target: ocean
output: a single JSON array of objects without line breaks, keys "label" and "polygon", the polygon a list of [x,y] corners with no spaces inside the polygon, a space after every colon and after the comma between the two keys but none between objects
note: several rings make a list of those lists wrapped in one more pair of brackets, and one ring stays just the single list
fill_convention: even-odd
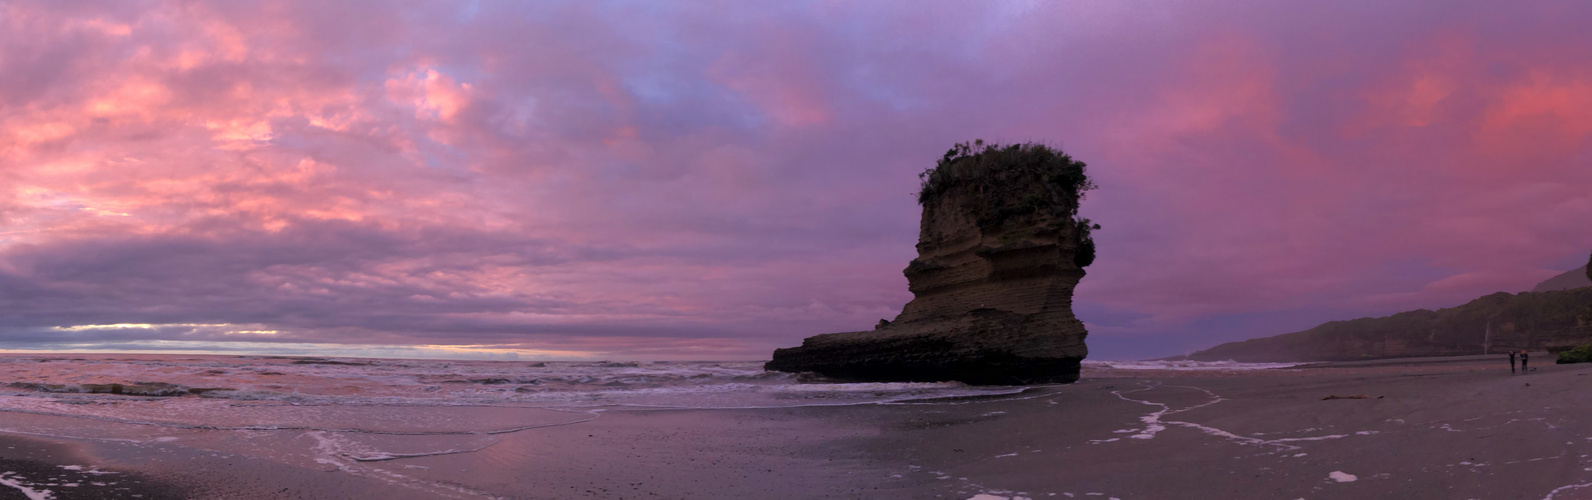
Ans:
[{"label": "ocean", "polygon": [[[839,383],[762,370],[761,362],[512,362],[246,356],[141,355],[0,355],[0,433],[63,440],[122,443],[156,454],[163,444],[227,456],[262,459],[291,466],[336,471],[440,497],[491,497],[411,466],[387,463],[401,459],[478,453],[494,446],[508,436],[588,422],[614,411],[719,410],[906,404],[950,398],[1016,395],[1026,387],[974,387],[956,383]],[[51,498],[74,483],[8,476],[6,485],[37,498]]]}]

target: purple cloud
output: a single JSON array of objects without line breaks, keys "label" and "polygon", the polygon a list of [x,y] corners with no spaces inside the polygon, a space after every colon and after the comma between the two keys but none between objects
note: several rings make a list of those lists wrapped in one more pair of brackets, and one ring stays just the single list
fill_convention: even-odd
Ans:
[{"label": "purple cloud", "polygon": [[[1220,341],[1303,329],[1319,321],[1449,305],[1498,290],[1516,291],[1578,264],[1592,241],[1584,226],[1591,217],[1592,58],[1576,49],[1592,41],[1577,22],[1589,9],[1573,2],[1531,5],[1356,2],[1301,6],[1225,2],[1033,4],[891,3],[742,4],[271,2],[267,3],[22,1],[0,7],[0,345],[10,349],[64,342],[171,341],[493,346],[623,357],[758,357],[809,334],[867,328],[909,300],[901,270],[914,252],[916,175],[954,141],[1046,141],[1089,163],[1098,183],[1081,212],[1102,223],[1099,258],[1077,293],[1099,357],[1169,355]],[[168,325],[72,330],[76,325]]]}]

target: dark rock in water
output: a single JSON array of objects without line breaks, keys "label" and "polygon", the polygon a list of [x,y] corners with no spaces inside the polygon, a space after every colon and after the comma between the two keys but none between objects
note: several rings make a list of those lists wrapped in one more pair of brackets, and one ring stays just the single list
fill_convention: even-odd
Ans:
[{"label": "dark rock in water", "polygon": [[202,395],[207,392],[220,391],[230,391],[235,389],[210,387],[198,388],[191,388],[174,384],[155,382],[112,383],[100,384],[50,384],[19,382],[13,382],[7,385],[14,388],[52,393],[78,393],[157,397],[167,397],[189,395]]},{"label": "dark rock in water", "polygon": [[367,362],[354,362],[337,360],[314,358],[304,358],[293,361],[292,364],[303,365],[328,365],[351,366],[368,366],[373,363]]},{"label": "dark rock in water", "polygon": [[1072,292],[1095,257],[1090,231],[1099,227],[1075,216],[1083,192],[1094,187],[1085,174],[1085,165],[1042,145],[978,146],[960,145],[924,175],[918,256],[904,271],[914,298],[894,321],[882,320],[873,330],[819,335],[805,339],[800,347],[777,349],[765,369],[788,372],[810,372],[834,379],[872,381],[960,381],[972,384],[1070,383],[1078,378],[1080,362],[1087,354],[1085,326],[1071,312]]},{"label": "dark rock in water", "polygon": [[[801,372],[795,374],[796,382],[807,384],[814,383],[831,383],[836,381],[814,372]],[[774,373],[772,372],[766,371],[763,373]]]}]

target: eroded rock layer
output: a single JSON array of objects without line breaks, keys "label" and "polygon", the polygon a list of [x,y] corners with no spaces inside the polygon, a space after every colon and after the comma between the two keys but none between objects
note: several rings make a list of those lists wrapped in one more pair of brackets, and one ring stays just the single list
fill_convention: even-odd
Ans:
[{"label": "eroded rock layer", "polygon": [[776,350],[766,369],[790,372],[814,372],[833,378],[874,381],[961,381],[974,384],[1015,384],[1072,382],[1078,378],[1080,361],[1087,355],[1085,326],[1071,312],[1073,290],[1085,274],[1082,268],[1094,259],[1089,220],[1075,218],[1080,194],[1092,186],[1083,174],[1083,164],[1044,146],[1026,145],[985,149],[977,154],[948,155],[934,170],[926,173],[917,257],[904,270],[914,297],[894,321],[882,322],[875,330],[818,335],[804,340],[801,346]]}]

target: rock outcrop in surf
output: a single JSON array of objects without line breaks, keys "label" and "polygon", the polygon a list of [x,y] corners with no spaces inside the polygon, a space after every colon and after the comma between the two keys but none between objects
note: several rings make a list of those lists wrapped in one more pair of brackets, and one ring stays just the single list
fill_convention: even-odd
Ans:
[{"label": "rock outcrop in surf", "polygon": [[985,145],[981,142],[955,146],[933,168],[923,173],[919,203],[923,206],[917,256],[904,270],[913,298],[894,321],[883,321],[872,331],[827,334],[806,338],[801,346],[776,350],[766,369],[789,372],[814,372],[832,378],[869,381],[960,381],[972,384],[1066,383],[1078,379],[1080,361],[1087,355],[1085,326],[1071,312],[1073,291],[1094,259],[1095,247],[1089,232],[1100,227],[1076,216],[1084,192],[1093,188],[1084,164],[1057,150],[1039,144]]}]

